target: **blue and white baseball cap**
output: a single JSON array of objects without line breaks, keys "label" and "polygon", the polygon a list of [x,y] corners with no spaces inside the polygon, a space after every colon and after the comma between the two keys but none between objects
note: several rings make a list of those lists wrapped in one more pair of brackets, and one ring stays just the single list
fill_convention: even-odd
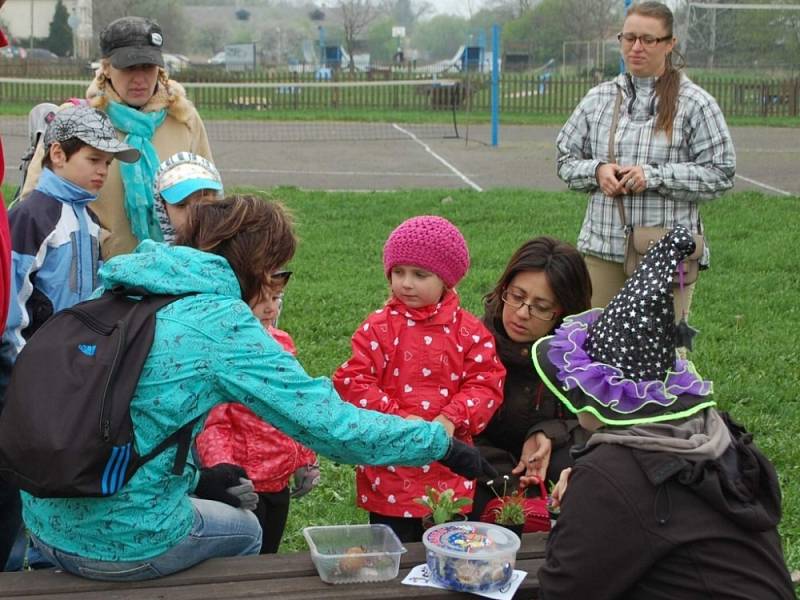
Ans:
[{"label": "blue and white baseball cap", "polygon": [[224,191],[219,172],[212,163],[203,157],[189,152],[178,152],[161,163],[155,177],[155,195],[160,197],[169,204],[177,204],[183,201],[190,195],[199,190],[215,190],[221,197]]}]

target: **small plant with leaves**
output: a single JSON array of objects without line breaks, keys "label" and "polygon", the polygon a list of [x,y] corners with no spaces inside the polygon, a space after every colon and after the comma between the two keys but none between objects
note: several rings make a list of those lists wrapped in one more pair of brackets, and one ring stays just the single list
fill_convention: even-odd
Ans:
[{"label": "small plant with leaves", "polygon": [[494,508],[493,511],[496,523],[503,525],[523,525],[526,520],[525,506],[523,497],[517,490],[508,495],[507,488],[510,477],[507,475],[503,475],[503,492],[502,497],[495,488],[493,480],[488,481],[487,485],[493,492],[499,501],[499,505]]},{"label": "small plant with leaves", "polygon": [[451,521],[458,515],[463,507],[468,506],[472,501],[468,498],[456,498],[455,492],[452,488],[448,488],[442,491],[439,491],[427,485],[425,495],[420,498],[416,498],[415,502],[429,509],[434,524],[439,524]]}]

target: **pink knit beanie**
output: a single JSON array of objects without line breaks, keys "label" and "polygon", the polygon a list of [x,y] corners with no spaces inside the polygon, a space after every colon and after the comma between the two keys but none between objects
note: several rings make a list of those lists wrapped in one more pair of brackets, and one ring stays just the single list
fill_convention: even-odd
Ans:
[{"label": "pink knit beanie", "polygon": [[420,267],[439,276],[448,287],[452,288],[465,276],[470,264],[469,253],[466,242],[460,231],[446,219],[436,216],[420,216],[406,220],[391,233],[385,244],[383,258],[385,275],[390,279],[390,270],[397,265],[411,265]]}]

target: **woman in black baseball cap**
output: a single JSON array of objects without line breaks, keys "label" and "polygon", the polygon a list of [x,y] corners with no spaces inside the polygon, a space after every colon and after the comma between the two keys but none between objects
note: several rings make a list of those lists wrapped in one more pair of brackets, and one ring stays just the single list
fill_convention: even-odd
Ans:
[{"label": "woman in black baseball cap", "polygon": [[[140,151],[142,159],[130,165],[112,164],[106,183],[92,207],[102,226],[110,233],[101,246],[104,258],[130,252],[141,240],[148,239],[161,240],[161,233],[153,206],[153,182],[161,157],[171,156],[179,152],[191,152],[212,160],[204,124],[192,103],[187,99],[183,87],[170,78],[166,70],[162,52],[164,41],[162,29],[157,23],[147,18],[130,16],[118,19],[107,25],[100,34],[101,65],[87,91],[86,96],[90,105],[107,113],[124,142]],[[22,194],[35,186],[40,171],[39,162],[35,155]]]},{"label": "woman in black baseball cap", "polygon": [[114,21],[101,32],[100,41],[102,56],[109,59],[113,67],[117,69],[126,69],[135,65],[156,65],[160,67],[164,67],[162,51],[163,41],[163,34],[160,26],[151,20],[139,17],[124,17]]}]

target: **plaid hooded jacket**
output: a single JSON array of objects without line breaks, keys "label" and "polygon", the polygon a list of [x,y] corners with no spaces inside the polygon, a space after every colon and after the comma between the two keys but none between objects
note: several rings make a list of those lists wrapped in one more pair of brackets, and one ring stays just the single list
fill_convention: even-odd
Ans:
[{"label": "plaid hooded jacket", "polygon": [[[628,221],[635,226],[657,226],[671,228],[680,223],[696,234],[702,230],[699,208],[700,203],[716,198],[733,186],[736,159],[732,140],[722,112],[712,96],[682,74],[677,109],[670,138],[664,131],[654,132],[658,105],[654,92],[656,78],[639,78],[626,74],[592,88],[576,108],[559,133],[556,141],[558,175],[571,189],[591,193],[576,247],[582,252],[615,262],[623,262],[625,237],[623,228],[614,200],[601,192],[595,177],[596,168],[609,161],[609,138],[617,90],[623,95],[614,143],[617,165],[642,165],[648,187],[643,193],[622,195]],[[709,264],[707,244],[702,263]]]}]

